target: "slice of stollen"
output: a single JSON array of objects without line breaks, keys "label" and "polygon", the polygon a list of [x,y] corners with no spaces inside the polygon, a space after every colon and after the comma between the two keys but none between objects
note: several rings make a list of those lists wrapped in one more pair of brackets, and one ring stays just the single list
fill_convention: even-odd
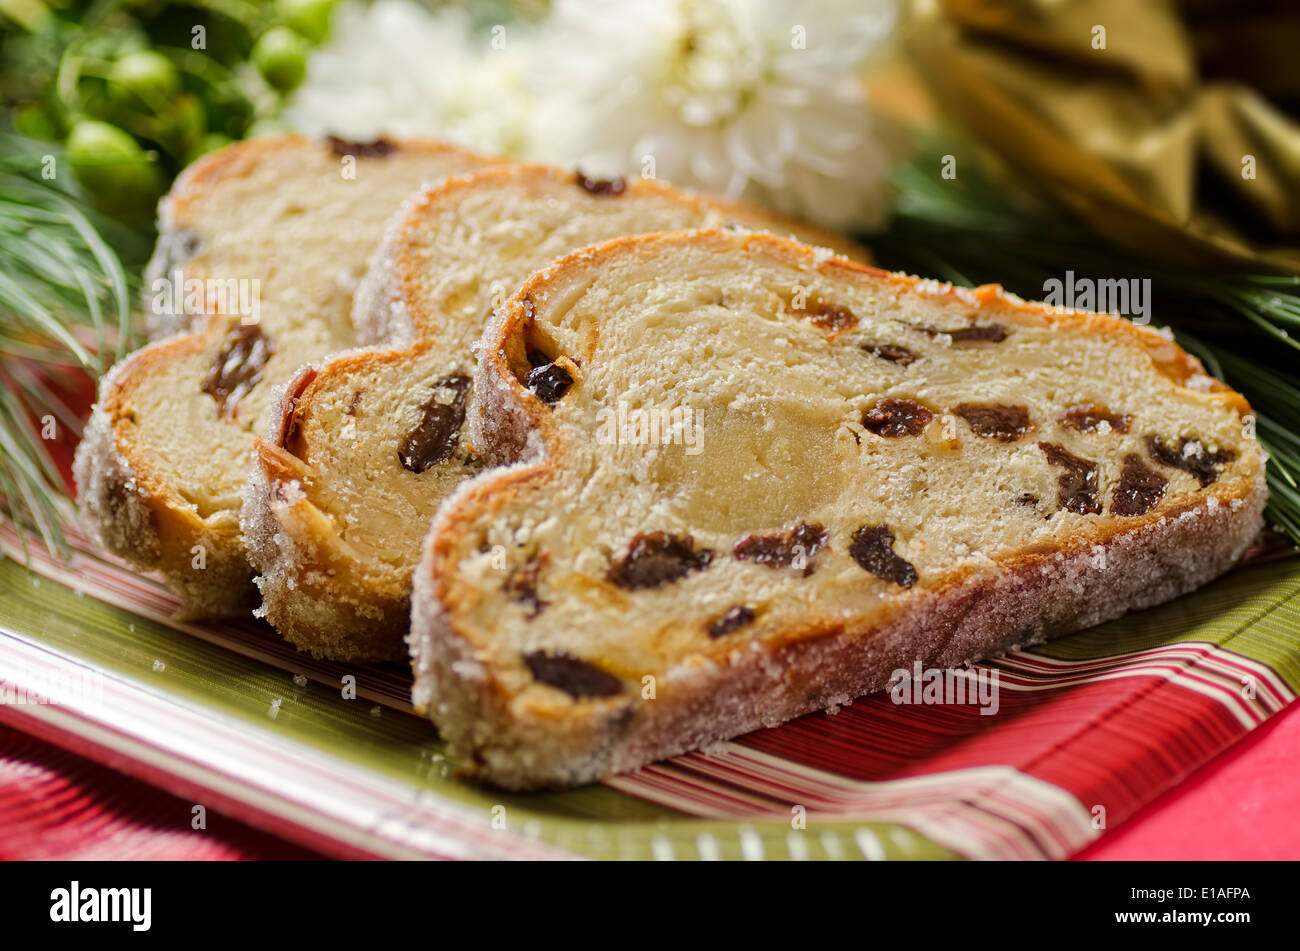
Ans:
[{"label": "slice of stollen", "polygon": [[537,268],[577,248],[623,235],[729,223],[790,233],[855,254],[866,253],[854,244],[759,208],[691,195],[652,181],[595,181],[571,172],[539,166],[509,166],[429,187],[395,222],[357,298],[356,320],[375,339],[401,339],[403,346],[355,352],[302,368],[274,405],[265,436],[257,441],[256,461],[244,511],[244,523],[268,618],[290,642],[321,657],[362,662],[405,657],[411,571],[419,557],[419,546],[438,504],[458,483],[483,468],[460,429],[473,404],[471,345],[481,336],[487,314]]},{"label": "slice of stollen", "polygon": [[964,290],[862,267],[779,238],[712,231],[621,239],[562,259],[526,282],[488,326],[475,384],[482,403],[471,437],[487,462],[510,463],[464,484],[441,508],[414,576],[411,641],[417,707],[426,708],[465,770],[489,782],[520,789],[583,783],[876,691],[899,669],[944,668],[1079,629],[1174,597],[1216,577],[1239,559],[1262,525],[1265,459],[1248,423],[1249,405],[1163,335],[1115,318],[1027,304],[992,287]]},{"label": "slice of stollen", "polygon": [[106,375],[75,462],[80,507],[90,530],[106,548],[146,570],[157,569],[182,599],[182,613],[195,618],[248,612],[257,602],[237,517],[254,437],[265,426],[273,383],[282,382],[304,362],[357,344],[350,317],[354,289],[392,214],[421,184],[490,165],[491,161],[439,143],[382,141],[363,144],[291,136],[238,143],[205,157],[184,172],[160,208],[160,238],[145,294],[154,302],[156,322],[182,332],[136,351]]}]

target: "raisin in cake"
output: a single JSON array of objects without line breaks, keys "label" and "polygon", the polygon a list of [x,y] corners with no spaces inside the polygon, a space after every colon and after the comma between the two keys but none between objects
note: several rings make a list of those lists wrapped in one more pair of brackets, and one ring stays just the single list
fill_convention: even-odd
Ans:
[{"label": "raisin in cake", "polygon": [[415,696],[470,773],[510,789],[583,783],[878,690],[898,668],[947,667],[1091,625],[1187,592],[1233,566],[1262,527],[1264,457],[1247,424],[1248,405],[1166,337],[1118,319],[1024,303],[991,286],[970,291],[872,270],[772,236],[708,231],[621,239],[571,255],[532,277],[491,321],[476,378],[484,413],[472,417],[472,440],[488,462],[511,463],[467,482],[443,504],[427,539],[411,597]]},{"label": "raisin in cake", "polygon": [[356,344],[350,316],[354,288],[395,209],[423,183],[488,166],[490,161],[441,144],[415,142],[359,144],[289,137],[242,142],[205,157],[185,171],[160,209],[160,238],[150,276],[170,282],[176,293],[155,296],[162,324],[183,330],[196,319],[193,329],[142,348],[118,365],[104,380],[75,463],[80,505],[88,526],[105,547],[145,569],[158,569],[182,599],[182,612],[192,617],[247,612],[257,601],[237,519],[254,436],[265,427],[273,382],[281,382],[305,361]]},{"label": "raisin in cake", "polygon": [[692,196],[653,181],[595,181],[578,174],[540,166],[501,167],[426,189],[396,220],[358,295],[354,319],[376,339],[404,340],[404,346],[355,352],[303,368],[282,392],[259,443],[244,512],[244,526],[268,618],[290,642],[319,656],[355,662],[405,657],[410,581],[424,535],[440,501],[461,481],[482,468],[460,431],[472,403],[472,344],[481,336],[487,314],[537,268],[570,251],[622,235],[731,223],[790,232],[858,254],[862,249],[835,237],[756,208]]}]

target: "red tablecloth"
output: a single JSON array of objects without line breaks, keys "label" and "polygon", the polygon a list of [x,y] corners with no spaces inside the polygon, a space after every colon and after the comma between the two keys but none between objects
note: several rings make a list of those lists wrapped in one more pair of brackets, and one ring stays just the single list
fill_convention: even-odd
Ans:
[{"label": "red tablecloth", "polygon": [[320,858],[316,854],[208,811],[204,830],[193,830],[192,804],[131,778],[0,724],[0,860],[110,859],[289,860]]},{"label": "red tablecloth", "polygon": [[[0,725],[0,859],[178,859],[223,860],[313,859],[319,855],[209,811],[203,831],[191,829],[191,804],[148,785]],[[1182,859],[1300,859],[1300,782],[1300,705],[1296,703],[1077,857],[1092,860]]]},{"label": "red tablecloth", "polygon": [[1121,860],[1245,859],[1262,860],[1300,859],[1300,739],[1300,701],[1287,708],[1169,792],[1139,811],[1132,819],[1077,856],[1082,859]]}]

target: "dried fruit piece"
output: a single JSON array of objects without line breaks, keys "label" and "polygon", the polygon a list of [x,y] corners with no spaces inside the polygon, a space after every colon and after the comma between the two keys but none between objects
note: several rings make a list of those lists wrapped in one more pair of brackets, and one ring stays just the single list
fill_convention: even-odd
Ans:
[{"label": "dried fruit piece", "polygon": [[623,685],[620,679],[602,668],[564,652],[552,653],[544,651],[535,651],[524,655],[525,663],[537,681],[557,688],[575,698],[613,696],[622,692]]},{"label": "dried fruit piece", "polygon": [[201,383],[201,390],[214,398],[220,415],[229,417],[235,404],[261,381],[265,365],[275,350],[258,325],[241,325],[231,329],[226,336],[210,370]]},{"label": "dried fruit piece", "polygon": [[836,331],[847,329],[857,326],[859,317],[849,308],[820,300],[810,312],[810,319],[816,325],[825,329]]},{"label": "dried fruit piece", "polygon": [[905,367],[914,362],[917,358],[916,354],[904,346],[893,344],[864,343],[859,345],[862,350],[868,354]]},{"label": "dried fruit piece", "polygon": [[864,413],[862,420],[863,427],[874,434],[884,437],[917,436],[921,433],[933,418],[933,413],[918,402],[908,399],[885,398],[880,400],[871,408]]},{"label": "dried fruit piece", "polygon": [[812,559],[825,544],[829,534],[821,524],[801,523],[786,534],[750,535],[738,542],[733,550],[734,557],[775,568],[787,568],[792,566],[801,554],[804,560],[803,575],[808,576],[813,572]]},{"label": "dried fruit piece", "polygon": [[849,547],[849,553],[862,568],[878,577],[906,588],[915,584],[918,578],[915,567],[892,551],[895,537],[891,529],[885,524],[864,526],[855,531]]},{"label": "dried fruit piece", "polygon": [[505,582],[504,589],[509,600],[525,605],[526,615],[529,619],[537,617],[548,603],[540,599],[538,591],[538,580],[545,555],[536,555],[512,571]]},{"label": "dried fruit piece", "polygon": [[452,457],[459,444],[459,434],[465,419],[466,403],[471,380],[466,374],[452,374],[436,381],[433,393],[423,407],[420,421],[407,433],[398,449],[398,457],[403,467],[418,474]]},{"label": "dried fruit piece", "polygon": [[657,588],[681,578],[694,571],[701,570],[711,563],[713,552],[707,549],[696,550],[692,536],[679,536],[659,531],[640,533],[632,539],[627,556],[612,565],[607,574],[607,579],[620,587],[633,590]]},{"label": "dried fruit piece", "polygon": [[1216,481],[1220,474],[1220,467],[1234,460],[1237,454],[1231,450],[1221,449],[1210,453],[1200,439],[1182,437],[1176,447],[1168,446],[1157,436],[1147,436],[1148,450],[1152,458],[1160,464],[1185,471],[1197,478],[1202,489]]},{"label": "dried fruit piece", "polygon": [[191,229],[181,229],[172,235],[172,241],[177,251],[182,257],[182,261],[196,255],[202,247],[204,242],[201,234]]},{"label": "dried fruit piece", "polygon": [[[563,367],[554,362],[541,365],[535,365],[528,375],[526,381],[527,388],[531,390],[545,403],[553,405],[566,393],[573,383],[573,376]],[[537,351],[530,351],[529,357],[531,363]]]},{"label": "dried fruit piece", "polygon": [[1099,469],[1097,464],[1074,455],[1060,445],[1039,442],[1038,446],[1045,454],[1050,464],[1064,470],[1058,477],[1058,502],[1064,509],[1082,514],[1101,514],[1102,507],[1098,497]]},{"label": "dried fruit piece", "polygon": [[625,180],[621,178],[605,179],[599,179],[591,178],[579,172],[576,176],[576,183],[583,189],[592,195],[601,196],[616,196],[622,194],[626,188]]},{"label": "dried fruit piece", "polygon": [[734,606],[708,627],[709,636],[715,640],[751,623],[755,620],[755,612],[747,606]]},{"label": "dried fruit piece", "polygon": [[1007,337],[1008,332],[1004,326],[994,323],[988,324],[978,324],[963,328],[948,330],[926,327],[917,327],[920,331],[932,336],[946,335],[955,343],[978,342],[1000,342]]},{"label": "dried fruit piece", "polygon": [[1146,465],[1138,454],[1130,453],[1125,458],[1120,480],[1113,493],[1110,510],[1114,514],[1125,516],[1134,516],[1146,513],[1160,501],[1167,485],[1167,479]]},{"label": "dried fruit piece", "polygon": [[301,433],[301,422],[297,410],[303,394],[318,375],[314,368],[307,368],[292,384],[292,388],[287,389],[282,399],[290,408],[284,419],[279,436],[279,445],[291,454],[307,462],[306,448]]},{"label": "dried fruit piece", "polygon": [[1014,442],[1034,429],[1027,407],[1020,405],[962,403],[953,408],[953,412],[964,419],[968,423],[975,434],[1003,442]]},{"label": "dried fruit piece", "polygon": [[1089,433],[1111,431],[1127,434],[1133,420],[1131,415],[1115,413],[1103,406],[1096,404],[1081,404],[1068,408],[1060,419],[1061,424],[1077,431]]},{"label": "dried fruit piece", "polygon": [[369,142],[356,142],[333,136],[328,136],[328,142],[335,155],[372,158],[379,157],[384,157],[398,150],[397,145],[391,141],[382,137]]}]

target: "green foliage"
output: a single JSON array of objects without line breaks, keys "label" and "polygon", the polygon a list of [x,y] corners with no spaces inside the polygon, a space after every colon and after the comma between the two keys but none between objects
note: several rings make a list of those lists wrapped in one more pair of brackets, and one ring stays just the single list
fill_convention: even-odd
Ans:
[{"label": "green foliage", "polygon": [[60,0],[0,0],[0,94],[11,127],[22,134],[58,143],[92,121],[102,137],[106,126],[134,139],[144,157],[130,166],[118,161],[118,177],[129,179],[129,188],[113,188],[111,179],[76,168],[88,198],[101,210],[127,223],[147,225],[161,190],[183,168],[218,141],[239,139],[279,114],[284,98],[303,78],[308,52],[327,35],[335,0],[283,0],[277,3],[236,0]]},{"label": "green foliage", "polygon": [[99,375],[132,345],[131,320],[138,271],[151,243],[151,235],[129,230],[91,210],[70,181],[66,157],[48,145],[0,135],[0,498],[6,514],[16,523],[36,528],[51,551],[65,548],[55,502],[65,489],[42,434],[40,420],[46,417],[79,434],[79,413],[65,403],[60,384],[85,373]]}]

